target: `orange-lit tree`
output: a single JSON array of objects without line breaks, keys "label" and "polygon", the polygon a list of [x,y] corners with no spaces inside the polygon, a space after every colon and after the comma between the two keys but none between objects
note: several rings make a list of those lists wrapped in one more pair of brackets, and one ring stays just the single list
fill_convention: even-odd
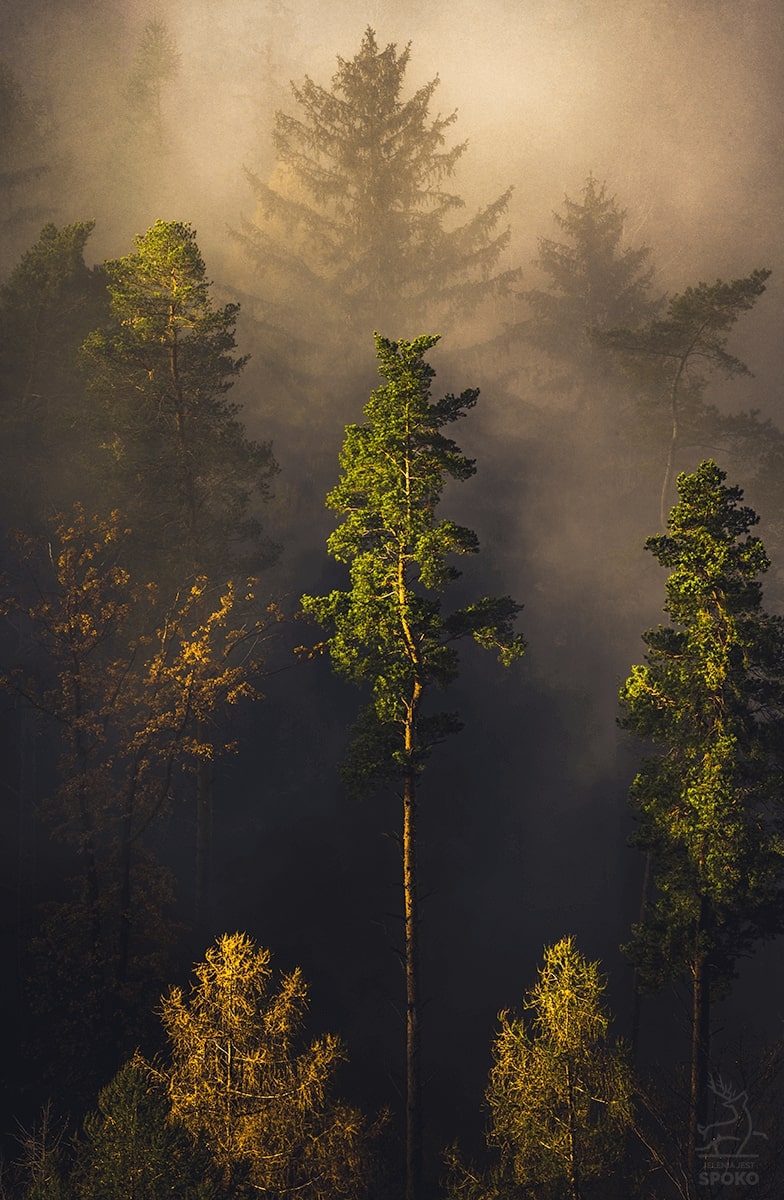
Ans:
[{"label": "orange-lit tree", "polygon": [[188,992],[173,987],[162,1002],[161,1017],[170,1042],[170,1065],[164,1069],[173,1117],[207,1145],[230,1196],[239,1181],[247,1180],[254,1194],[301,1197],[305,1200],[358,1200],[367,1195],[369,1154],[375,1131],[357,1110],[339,1101],[334,1094],[334,1074],[347,1055],[338,1037],[330,1035],[307,1041],[303,1030],[308,1004],[306,983],[299,968],[275,980],[269,951],[258,946],[244,933],[222,935],[195,967],[196,980]]},{"label": "orange-lit tree", "polygon": [[[93,1044],[132,1041],[135,1010],[150,1008],[164,982],[170,885],[153,852],[150,833],[182,785],[183,777],[232,747],[215,735],[221,708],[257,694],[252,681],[259,665],[251,643],[264,635],[259,624],[244,624],[239,612],[253,603],[252,587],[211,592],[204,577],[197,578],[167,611],[157,614],[154,586],[136,584],[123,561],[130,533],[116,512],[105,519],[89,517],[78,507],[70,517],[60,519],[50,543],[21,541],[19,575],[3,606],[26,646],[23,665],[4,680],[47,719],[59,746],[58,776],[46,809],[56,837],[77,854],[76,898],[53,906],[39,941],[39,963],[45,966],[51,987],[38,989],[34,1000],[44,1009],[55,1003],[61,1031],[71,1020]],[[80,1039],[72,1029],[62,1040],[79,1066]],[[231,657],[240,640],[246,653]]]}]

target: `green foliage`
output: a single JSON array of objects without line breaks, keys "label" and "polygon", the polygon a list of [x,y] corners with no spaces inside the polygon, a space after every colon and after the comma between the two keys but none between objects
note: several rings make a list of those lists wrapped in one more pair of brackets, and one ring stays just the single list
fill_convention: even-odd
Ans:
[{"label": "green foliage", "polygon": [[104,264],[111,303],[111,325],[93,332],[83,344],[91,390],[101,403],[107,487],[126,512],[149,565],[151,547],[158,547],[158,567],[178,583],[191,572],[223,576],[241,560],[250,570],[268,561],[274,550],[263,538],[255,510],[267,495],[269,481],[277,468],[269,446],[247,440],[236,408],[225,397],[247,360],[233,356],[237,304],[213,309],[209,284],[193,230],[183,223],[159,221],[136,240],[136,253]]},{"label": "green foliage", "polygon": [[668,377],[685,370],[695,390],[701,390],[705,383],[705,371],[719,371],[726,376],[749,374],[747,365],[726,350],[727,337],[741,315],[751,310],[757,299],[765,292],[765,283],[771,273],[768,269],[756,269],[748,276],[726,283],[720,280],[711,285],[702,282],[671,298],[665,317],[655,319],[637,332],[626,329],[609,329],[604,337],[606,344],[626,355],[660,362]]},{"label": "green foliage", "polygon": [[275,989],[269,951],[256,947],[246,934],[222,935],[195,969],[197,979],[188,996],[174,987],[163,1000],[162,1019],[171,1044],[171,1065],[167,1076],[173,1115],[196,1136],[203,1137],[228,1187],[246,1174],[254,1194],[286,1195],[293,1192],[307,1200],[364,1196],[369,1149],[374,1133],[360,1113],[333,1098],[334,1075],[346,1054],[338,1038],[329,1035],[305,1044],[302,1033],[307,1006],[307,989],[299,968],[281,978]]},{"label": "green foliage", "polygon": [[459,574],[448,558],[477,552],[478,540],[471,530],[435,515],[446,481],[470,479],[476,467],[442,431],[476,404],[476,389],[430,402],[430,383],[435,373],[423,357],[438,339],[427,335],[410,342],[393,342],[376,335],[379,370],[387,383],[373,392],[365,409],[366,424],[348,426],[340,460],[343,474],[326,503],[344,518],[327,542],[330,555],[349,566],[350,587],[321,597],[303,596],[302,607],[329,630],[328,646],[335,671],[356,683],[373,686],[373,703],[359,726],[351,765],[359,777],[396,775],[420,768],[431,747],[457,725],[449,715],[427,716],[420,711],[425,689],[448,684],[458,673],[458,655],[453,643],[469,635],[482,647],[496,649],[505,665],[522,655],[525,641],[512,633],[519,606],[508,597],[483,599],[445,616],[438,596]]},{"label": "green foliage", "polygon": [[221,1194],[216,1171],[205,1147],[194,1140],[184,1127],[171,1113],[165,1085],[158,1072],[137,1054],[121,1067],[113,1079],[100,1093],[97,1109],[85,1118],[83,1136],[77,1144],[77,1162],[72,1178],[74,1196],[80,1200],[169,1200],[211,1200]]},{"label": "green foliage", "polygon": [[647,758],[631,789],[631,803],[640,826],[634,841],[652,856],[657,894],[643,925],[635,927],[630,951],[646,984],[656,987],[695,969],[695,961],[704,960],[714,989],[731,979],[738,956],[749,953],[757,940],[777,935],[784,926],[784,822],[781,749],[784,726],[784,623],[763,611],[759,575],[769,567],[762,542],[748,532],[758,520],[752,510],[741,505],[742,491],[724,485],[725,473],[709,460],[692,474],[678,477],[679,503],[672,509],[667,534],[649,538],[646,546],[669,572],[666,609],[673,623],[645,633],[646,664],[635,666],[619,695],[625,712],[621,724],[659,748]]},{"label": "green foliage", "polygon": [[493,1047],[494,1062],[486,1095],[491,1117],[488,1141],[501,1151],[502,1175],[543,1198],[569,1196],[579,1200],[584,1179],[607,1177],[621,1152],[624,1134],[631,1121],[631,1075],[625,1049],[608,1041],[609,1017],[601,1002],[606,983],[599,972],[599,964],[586,961],[570,936],[547,948],[537,982],[524,999],[524,1007],[535,1014],[530,1024],[505,1012],[500,1014],[500,1028]]},{"label": "green foliage", "polygon": [[443,148],[457,114],[433,117],[428,113],[439,79],[430,80],[406,99],[404,88],[411,46],[400,52],[394,43],[380,49],[372,29],[367,29],[357,54],[350,60],[340,58],[330,89],[307,79],[300,85],[291,84],[297,115],[277,112],[274,137],[279,163],[269,184],[247,172],[259,204],[252,224],[246,221],[241,238],[264,279],[265,305],[277,297],[280,320],[289,325],[288,306],[314,320],[314,332],[333,320],[337,331],[350,322],[358,331],[421,324],[436,305],[441,313],[476,305],[482,297],[507,286],[517,272],[496,272],[510,233],[497,228],[506,211],[512,190],[478,211],[467,223],[456,226],[449,220],[465,203],[445,188],[466,148],[465,142]]}]

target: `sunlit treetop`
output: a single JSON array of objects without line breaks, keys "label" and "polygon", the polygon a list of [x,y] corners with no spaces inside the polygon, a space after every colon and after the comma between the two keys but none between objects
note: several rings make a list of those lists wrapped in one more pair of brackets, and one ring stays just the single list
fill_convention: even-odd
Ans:
[{"label": "sunlit treetop", "polygon": [[666,610],[672,621],[644,633],[645,662],[636,666],[621,689],[622,725],[654,745],[632,786],[631,803],[640,824],[636,842],[652,854],[658,893],[642,925],[636,927],[632,949],[643,978],[654,986],[692,967],[698,932],[700,955],[707,957],[715,982],[731,979],[738,956],[747,952],[757,939],[775,934],[784,922],[784,813],[781,806],[782,766],[780,749],[784,722],[784,622],[763,609],[759,577],[770,565],[761,540],[749,532],[758,520],[754,511],[743,505],[741,489],[725,486],[725,473],[708,459],[695,472],[678,476],[679,503],[672,508],[667,533],[648,539],[647,547],[668,571]]},{"label": "sunlit treetop", "polygon": [[[350,586],[321,597],[303,597],[303,607],[330,631],[328,646],[335,670],[357,683],[371,685],[374,697],[357,743],[370,773],[417,769],[433,744],[458,726],[450,715],[427,717],[420,711],[421,699],[430,685],[445,685],[455,678],[459,666],[455,642],[469,636],[484,648],[495,649],[505,665],[523,654],[526,643],[513,627],[521,606],[508,597],[485,597],[447,614],[442,611],[441,594],[460,575],[453,558],[477,553],[480,544],[473,530],[438,515],[438,506],[447,480],[469,480],[476,468],[444,430],[474,406],[479,391],[471,389],[433,401],[429,390],[434,373],[424,356],[439,339],[429,336],[395,343],[376,334],[379,370],[386,382],[373,392],[365,409],[366,423],[348,426],[340,460],[343,474],[326,501],[342,520],[327,542],[330,555],[349,566]],[[385,759],[391,739],[400,738],[400,746]]]},{"label": "sunlit treetop", "polygon": [[238,304],[213,307],[206,270],[193,230],[188,224],[160,220],[135,240],[135,253],[104,263],[113,320],[87,337],[83,350],[91,393],[102,404],[103,442],[112,484],[122,488],[120,504],[129,513],[135,532],[156,547],[165,547],[166,561],[192,573],[227,574],[241,559],[243,568],[255,571],[274,555],[274,549],[262,535],[257,516],[258,504],[267,497],[269,480],[277,470],[270,446],[246,439],[238,407],[226,397],[248,359],[234,355]]}]

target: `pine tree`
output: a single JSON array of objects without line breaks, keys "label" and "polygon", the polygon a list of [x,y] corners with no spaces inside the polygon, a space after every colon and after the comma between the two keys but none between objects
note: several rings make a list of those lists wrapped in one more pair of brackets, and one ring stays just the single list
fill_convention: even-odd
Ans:
[{"label": "pine tree", "polygon": [[[193,229],[183,223],[159,221],[136,240],[136,253],[104,264],[111,304],[111,324],[87,337],[83,349],[91,390],[100,404],[107,492],[126,514],[143,551],[147,571],[155,570],[177,588],[187,576],[204,573],[224,580],[239,565],[253,572],[274,556],[274,549],[263,536],[256,511],[277,468],[269,445],[250,442],[227,394],[247,361],[233,355],[238,305],[213,308],[209,283]],[[154,567],[150,559],[153,546],[158,554]]]},{"label": "pine tree", "polygon": [[125,1063],[99,1095],[97,1108],[85,1117],[82,1136],[77,1143],[77,1162],[71,1178],[74,1196],[79,1200],[113,1200],[121,1196],[128,1200],[210,1200],[221,1195],[216,1170],[203,1143],[194,1140],[181,1122],[172,1116],[165,1085],[156,1069],[138,1054]]},{"label": "pine tree", "polygon": [[373,392],[365,409],[366,424],[348,426],[340,461],[343,473],[326,503],[344,519],[327,541],[330,555],[349,566],[351,586],[322,597],[303,596],[303,608],[329,630],[327,645],[335,671],[356,683],[373,689],[373,702],[362,714],[346,771],[355,782],[382,779],[395,782],[402,789],[403,815],[402,837],[406,991],[406,1200],[416,1197],[421,1177],[421,1106],[419,1068],[419,909],[416,852],[417,793],[419,776],[434,745],[460,726],[453,714],[431,714],[425,706],[431,692],[455,679],[459,665],[455,641],[470,635],[480,646],[497,650],[505,665],[523,654],[524,641],[512,631],[520,606],[508,597],[483,599],[447,615],[442,612],[440,593],[460,575],[448,558],[477,552],[479,543],[471,530],[435,516],[446,481],[470,479],[475,466],[442,431],[474,406],[479,392],[472,390],[431,403],[429,386],[435,373],[423,357],[439,339],[425,335],[412,342],[392,342],[376,335],[379,371],[387,383]]},{"label": "pine tree", "polygon": [[741,315],[751,310],[764,291],[770,270],[756,269],[749,276],[726,283],[718,279],[712,286],[702,282],[673,297],[663,318],[656,318],[641,328],[606,329],[597,333],[598,343],[616,352],[625,362],[646,404],[654,403],[657,412],[668,415],[658,424],[667,439],[667,452],[660,497],[660,522],[665,524],[669,495],[682,428],[688,422],[692,429],[704,433],[714,415],[706,408],[703,397],[709,375],[718,371],[728,378],[751,374],[746,364],[726,349],[730,333]]},{"label": "pine tree", "polygon": [[672,622],[643,634],[648,654],[621,688],[622,726],[655,745],[657,751],[646,759],[632,786],[630,799],[639,827],[634,842],[651,857],[655,894],[628,947],[643,985],[657,989],[667,982],[687,978],[692,995],[689,1166],[694,1179],[697,1127],[703,1113],[709,1058],[711,1001],[729,987],[739,958],[784,929],[784,830],[782,740],[784,733],[784,621],[763,611],[759,577],[769,566],[762,542],[748,532],[759,519],[751,509],[741,506],[742,490],[724,485],[725,473],[708,460],[692,474],[678,476],[679,503],[671,510],[667,533],[649,538],[645,545],[668,571],[666,611]]}]

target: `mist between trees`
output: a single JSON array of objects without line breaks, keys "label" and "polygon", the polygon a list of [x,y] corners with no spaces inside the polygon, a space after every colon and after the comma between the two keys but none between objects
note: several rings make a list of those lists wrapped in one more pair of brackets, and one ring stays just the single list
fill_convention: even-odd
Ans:
[{"label": "mist between trees", "polygon": [[[698,1197],[725,1194],[713,1158],[755,1175],[755,1196],[781,1193],[780,1050],[774,986],[763,1004],[749,987],[756,969],[777,985],[784,902],[782,599],[784,445],[775,395],[753,376],[777,298],[777,245],[701,249],[705,278],[676,275],[695,252],[640,236],[658,221],[595,163],[552,194],[534,246],[523,256],[515,204],[526,178],[462,187],[472,154],[435,62],[425,76],[416,46],[361,27],[334,48],[332,69],[285,78],[282,46],[297,26],[288,8],[265,7],[250,142],[237,147],[234,207],[190,212],[181,183],[192,171],[178,114],[197,65],[189,23],[158,14],[140,26],[109,86],[95,136],[121,194],[73,183],[83,152],[13,63],[0,74],[4,281],[0,293],[4,919],[7,1196],[534,1197]],[[138,231],[92,266],[102,223]],[[571,35],[594,29],[586,9]]]}]

